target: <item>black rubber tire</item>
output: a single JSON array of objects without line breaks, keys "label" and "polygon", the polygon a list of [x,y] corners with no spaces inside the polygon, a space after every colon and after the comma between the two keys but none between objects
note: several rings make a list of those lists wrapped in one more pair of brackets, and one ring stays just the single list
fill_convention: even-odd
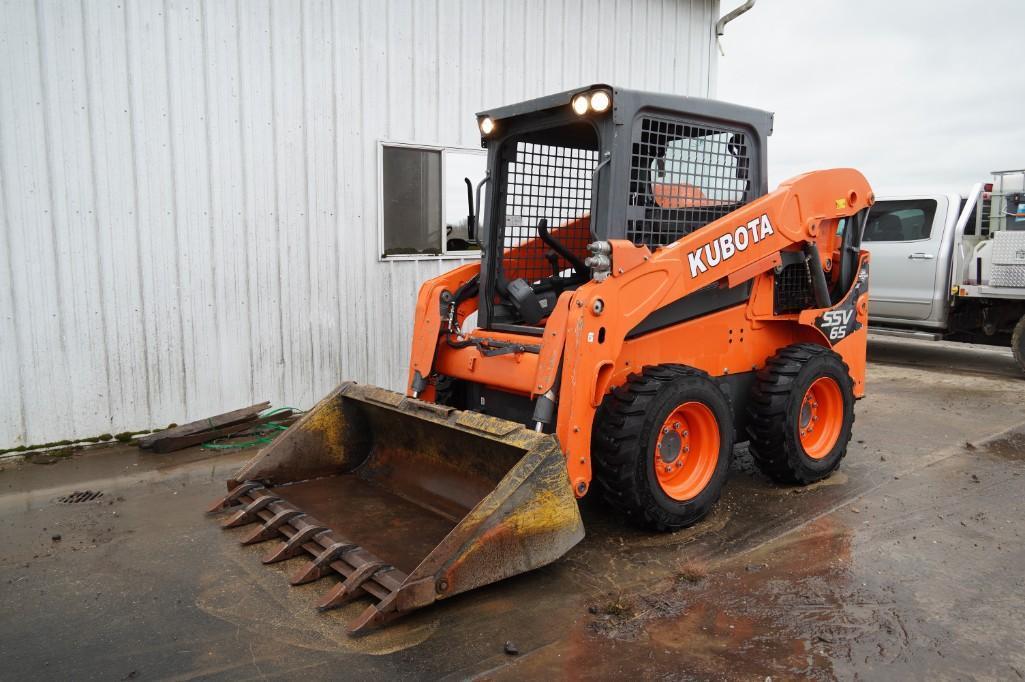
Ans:
[{"label": "black rubber tire", "polygon": [[[789,346],[777,352],[758,373],[749,404],[749,422],[750,450],[756,463],[762,471],[778,482],[806,485],[826,478],[838,467],[846,454],[854,423],[854,403],[853,384],[848,367],[839,355],[828,348],[810,343],[804,343]],[[820,459],[814,459],[806,453],[801,443],[799,432],[800,409],[806,392],[813,381],[822,376],[829,376],[838,383],[843,401],[843,421],[840,433],[831,451]]]},{"label": "black rubber tire", "polygon": [[[679,529],[693,524],[706,516],[718,500],[729,469],[735,437],[733,414],[729,400],[722,390],[702,371],[681,365],[659,365],[645,368],[641,374],[631,374],[627,382],[606,397],[596,416],[592,442],[592,455],[597,483],[603,497],[610,505],[624,513],[630,521],[644,528],[662,531]],[[676,407],[688,401],[700,401],[709,408],[720,426],[720,448],[715,469],[710,480],[698,495],[687,501],[677,501],[662,491],[655,472],[655,446],[662,423]]]},{"label": "black rubber tire", "polygon": [[466,409],[466,388],[464,382],[449,376],[440,374],[435,377],[435,403],[457,408],[458,409]]},{"label": "black rubber tire", "polygon": [[1020,319],[1013,329],[1011,340],[1011,345],[1013,356],[1020,369],[1025,373],[1025,315]]}]

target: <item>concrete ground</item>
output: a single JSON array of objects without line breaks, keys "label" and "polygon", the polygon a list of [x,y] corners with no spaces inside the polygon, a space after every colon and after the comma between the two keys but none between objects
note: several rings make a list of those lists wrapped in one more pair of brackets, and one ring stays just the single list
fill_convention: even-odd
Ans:
[{"label": "concrete ground", "polygon": [[[588,537],[564,559],[543,569],[434,605],[363,639],[348,639],[341,626],[361,610],[363,603],[319,615],[310,603],[328,587],[317,583],[291,589],[286,582],[298,559],[266,568],[258,560],[268,546],[240,548],[236,531],[223,531],[200,512],[247,453],[225,455],[194,449],[168,456],[122,448],[0,465],[0,649],[4,650],[0,679],[245,679],[257,678],[460,679],[608,678],[673,679],[1025,679],[1025,542],[1025,382],[1005,350],[873,338],[870,343],[869,396],[858,404],[854,438],[846,462],[829,480],[806,488],[778,487],[759,474],[741,448],[722,502],[710,518],[690,529],[663,536],[634,532],[592,500],[583,504]],[[69,505],[58,498],[82,490],[101,491],[102,497]],[[507,640],[517,645],[518,656],[502,651]]]}]

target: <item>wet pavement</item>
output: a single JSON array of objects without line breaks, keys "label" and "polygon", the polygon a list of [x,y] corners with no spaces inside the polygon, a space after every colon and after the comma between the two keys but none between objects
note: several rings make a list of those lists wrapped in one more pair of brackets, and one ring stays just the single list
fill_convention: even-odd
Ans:
[{"label": "wet pavement", "polygon": [[[236,541],[248,528],[225,531],[200,512],[247,453],[215,454],[196,449],[163,456],[124,448],[0,465],[0,638],[4,679],[488,678],[661,679],[1025,679],[1025,542],[1025,384],[1007,351],[886,339],[870,341],[869,397],[858,403],[855,433],[847,460],[832,478],[807,488],[777,487],[758,473],[740,448],[722,503],[704,523],[674,534],[652,535],[629,529],[592,499],[582,505],[588,537],[564,559],[543,569],[442,602],[359,640],[346,637],[342,626],[364,607],[363,603],[319,615],[311,606],[329,581],[294,587],[286,583],[301,561],[262,566],[266,545],[243,548]],[[60,499],[86,489],[103,495],[84,501]],[[504,652],[510,640],[519,654]]]}]

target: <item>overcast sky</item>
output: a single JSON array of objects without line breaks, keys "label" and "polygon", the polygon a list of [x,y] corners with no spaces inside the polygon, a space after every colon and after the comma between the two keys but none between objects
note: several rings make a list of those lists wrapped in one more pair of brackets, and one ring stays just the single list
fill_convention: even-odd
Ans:
[{"label": "overcast sky", "polygon": [[[726,55],[719,60],[718,98],[775,112],[774,134],[769,139],[769,189],[790,176],[816,168],[851,166],[863,171],[877,194],[963,192],[996,169],[1025,168],[1025,0],[758,0],[755,8],[727,26],[722,42]],[[740,4],[739,0],[722,0],[722,14]]]}]

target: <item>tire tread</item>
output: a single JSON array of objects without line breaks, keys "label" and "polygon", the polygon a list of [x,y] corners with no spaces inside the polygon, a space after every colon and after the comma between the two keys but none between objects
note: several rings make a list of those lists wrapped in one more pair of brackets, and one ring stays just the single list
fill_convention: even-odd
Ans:
[{"label": "tire tread", "polygon": [[[796,450],[801,446],[790,441],[787,430],[787,412],[793,390],[801,372],[808,362],[817,357],[831,357],[839,363],[849,380],[849,368],[839,355],[829,348],[813,343],[801,343],[785,347],[777,352],[756,375],[756,380],[748,407],[749,414],[748,431],[750,438],[750,450],[757,466],[769,477],[781,483],[806,485],[821,479],[822,475],[810,473],[800,460],[803,454]],[[842,434],[841,453],[835,465],[845,456],[853,429],[848,427]],[[854,414],[852,410],[851,423],[853,428]]]},{"label": "tire tread", "polygon": [[[707,372],[679,364],[664,364],[646,367],[639,373],[632,373],[624,384],[607,395],[596,416],[592,447],[592,459],[595,469],[595,478],[603,500],[638,525],[660,531],[671,530],[689,525],[698,519],[681,524],[648,499],[647,483],[638,476],[637,455],[645,436],[644,421],[654,408],[663,390],[672,383],[693,378],[712,382]],[[729,408],[729,397],[720,391],[723,395]],[[717,489],[712,505],[720,495]]]}]

